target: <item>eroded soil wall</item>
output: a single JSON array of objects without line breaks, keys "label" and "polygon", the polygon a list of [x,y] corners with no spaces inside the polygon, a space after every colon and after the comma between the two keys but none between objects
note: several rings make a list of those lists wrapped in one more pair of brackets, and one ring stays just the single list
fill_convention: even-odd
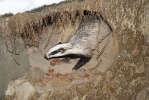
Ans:
[{"label": "eroded soil wall", "polygon": [[[65,99],[71,99],[75,98],[80,100],[81,99],[88,99],[103,100],[107,99],[109,100],[113,99],[118,100],[126,100],[130,99],[143,100],[147,100],[148,98],[149,88],[148,84],[149,80],[149,63],[148,65],[149,59],[149,47],[148,43],[149,27],[149,4],[148,0],[126,0],[122,1],[112,0],[87,0],[82,2],[74,2],[66,4],[59,5],[52,8],[51,7],[46,9],[41,12],[33,13],[26,13],[18,14],[12,17],[6,19],[2,18],[0,26],[2,31],[2,37],[6,36],[10,36],[12,35],[21,37],[24,41],[26,47],[33,48],[41,48],[45,50],[38,49],[43,53],[46,52],[48,48],[55,44],[59,40],[65,42],[75,31],[81,19],[84,15],[97,16],[101,16],[110,26],[113,32],[113,37],[116,37],[117,45],[118,50],[113,62],[108,69],[104,70],[100,69],[100,65],[98,66],[99,70],[103,70],[100,73],[93,71],[97,75],[93,81],[94,86],[90,82],[85,84],[76,86],[69,90],[63,91],[63,93],[59,92],[50,92],[47,98],[50,99],[56,99],[60,98]],[[47,33],[55,34],[54,35],[56,38],[51,38],[51,35]],[[43,43],[44,39],[50,42],[51,45],[48,44],[48,42]],[[33,98],[37,98],[36,93]],[[2,81],[3,85],[6,82]],[[30,64],[27,61],[26,64]],[[94,80],[98,80],[96,83]],[[19,59],[22,61],[24,59]],[[0,66],[2,68],[4,66]]]}]

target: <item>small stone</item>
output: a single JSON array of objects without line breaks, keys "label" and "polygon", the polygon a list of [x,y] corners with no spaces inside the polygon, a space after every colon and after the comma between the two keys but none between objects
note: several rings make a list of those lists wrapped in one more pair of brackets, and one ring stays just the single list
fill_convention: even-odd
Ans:
[{"label": "small stone", "polygon": [[140,62],[137,64],[136,71],[134,72],[139,73],[143,73],[144,71],[144,63],[142,62]]},{"label": "small stone", "polygon": [[26,82],[26,79],[23,77],[20,78],[15,80],[11,80],[8,85],[7,89],[5,93],[6,96],[10,96],[14,95],[16,91],[15,90],[16,87]]},{"label": "small stone", "polygon": [[122,49],[121,54],[125,59],[128,55],[128,54],[126,50],[123,50]]},{"label": "small stone", "polygon": [[90,83],[93,83],[96,87],[98,84],[101,80],[102,75],[96,75],[90,74],[89,80],[92,82]]},{"label": "small stone", "polygon": [[109,87],[113,88],[113,89],[117,87],[117,86],[121,83],[116,80],[114,80],[110,82]]},{"label": "small stone", "polygon": [[130,85],[135,86],[135,80],[132,80],[130,83]]},{"label": "small stone", "polygon": [[18,79],[17,79],[13,82],[9,83],[12,84],[14,86],[18,86],[26,82],[27,80],[23,77]]},{"label": "small stone", "polygon": [[142,51],[145,53],[146,52],[148,47],[144,45],[142,45]]},{"label": "small stone", "polygon": [[136,65],[134,63],[130,63],[126,61],[123,61],[123,64],[125,67],[134,66]]},{"label": "small stone", "polygon": [[48,91],[53,91],[53,86],[49,83],[43,88]]},{"label": "small stone", "polygon": [[141,83],[141,78],[139,76],[136,80],[135,78],[135,84],[136,86]]},{"label": "small stone", "polygon": [[123,35],[123,41],[122,39],[123,43],[127,43],[127,42],[129,38],[129,36],[127,35]]},{"label": "small stone", "polygon": [[127,80],[131,79],[131,78],[133,75],[134,74],[132,68],[125,68],[124,72],[123,70],[124,75],[123,73],[125,80]]},{"label": "small stone", "polygon": [[102,95],[106,94],[110,94],[111,92],[108,86],[105,85],[103,86],[101,92],[102,90]]},{"label": "small stone", "polygon": [[26,82],[16,87],[16,99],[19,100],[28,100],[35,94],[35,90],[33,86],[28,82]]},{"label": "small stone", "polygon": [[120,94],[122,91],[122,87],[118,87],[116,90],[116,94],[119,95],[120,95]]},{"label": "small stone", "polygon": [[136,45],[131,52],[134,56],[137,56],[139,53],[138,47]]},{"label": "small stone", "polygon": [[112,79],[113,75],[111,71],[107,71],[106,74],[106,80],[109,81]]},{"label": "small stone", "polygon": [[40,100],[46,100],[47,96],[48,98],[49,91],[43,91],[45,92],[41,93],[39,98],[37,99]]},{"label": "small stone", "polygon": [[147,38],[149,37],[147,33],[145,33],[144,36],[145,42],[148,42],[149,39]]},{"label": "small stone", "polygon": [[85,73],[85,77],[88,78],[89,78],[90,74],[86,72]]},{"label": "small stone", "polygon": [[53,73],[54,71],[54,69],[50,69],[49,68],[48,73]]},{"label": "small stone", "polygon": [[149,81],[149,69],[146,69],[146,79],[148,83]]},{"label": "small stone", "polygon": [[137,100],[146,100],[147,94],[148,93],[144,90],[141,90],[138,94],[137,92],[136,99]]},{"label": "small stone", "polygon": [[148,93],[149,91],[149,87],[146,87],[145,89]]},{"label": "small stone", "polygon": [[9,96],[14,95],[15,91],[14,87],[10,85],[8,85],[8,87],[5,93],[6,96]]}]

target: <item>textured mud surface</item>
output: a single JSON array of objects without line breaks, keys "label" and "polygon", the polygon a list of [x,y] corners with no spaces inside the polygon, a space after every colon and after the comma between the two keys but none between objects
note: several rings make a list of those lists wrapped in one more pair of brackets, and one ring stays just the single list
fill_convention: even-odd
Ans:
[{"label": "textured mud surface", "polygon": [[[51,8],[46,9],[41,12],[35,13],[28,13],[18,14],[8,19],[0,19],[1,21],[0,27],[3,33],[7,32],[8,35],[14,35],[21,36],[24,40],[30,64],[33,68],[26,70],[26,77],[10,82],[8,90],[12,90],[6,92],[7,96],[4,98],[7,100],[12,100],[12,98],[19,98],[22,94],[18,95],[19,88],[24,88],[24,94],[27,90],[25,89],[27,86],[30,91],[30,96],[27,92],[24,100],[28,99],[35,100],[39,99],[42,100],[50,99],[57,100],[55,99],[70,100],[137,100],[149,100],[149,67],[148,69],[149,63],[149,44],[148,46],[149,24],[148,22],[149,18],[149,4],[148,0],[133,0],[117,1],[105,0],[107,1],[99,0],[87,0],[82,2],[75,2],[61,5]],[[111,26],[113,33],[104,40],[94,52],[95,55],[92,58],[90,62],[77,71],[73,71],[71,70],[74,65],[78,59],[72,60],[68,63],[63,63],[59,60],[52,61],[48,61],[43,58],[43,54],[51,47],[53,46],[59,41],[65,42],[71,35],[75,33],[80,23],[81,18],[87,14],[93,16],[97,15],[97,16],[101,15],[106,22]],[[107,45],[105,50],[99,58],[98,56],[104,47],[106,43]],[[15,85],[17,88],[13,89]]]}]

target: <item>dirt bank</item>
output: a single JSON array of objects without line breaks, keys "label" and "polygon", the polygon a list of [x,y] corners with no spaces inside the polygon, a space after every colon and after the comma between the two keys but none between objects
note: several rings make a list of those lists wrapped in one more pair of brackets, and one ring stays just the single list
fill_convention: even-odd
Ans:
[{"label": "dirt bank", "polygon": [[[149,27],[148,23],[149,17],[149,3],[147,0],[135,1],[131,0],[119,1],[115,1],[108,0],[104,1],[100,0],[87,0],[80,2],[76,2],[78,1],[47,8],[41,12],[33,13],[23,13],[7,18],[0,18],[1,23],[0,26],[2,35],[0,37],[11,36],[16,36],[21,37],[23,41],[27,51],[26,55],[28,55],[28,62],[26,62],[27,66],[35,67],[27,70],[26,73],[26,78],[20,79],[21,84],[13,81],[10,85],[13,89],[16,85],[18,90],[13,92],[18,94],[19,88],[27,86],[31,88],[32,95],[28,95],[28,98],[33,99],[41,98],[52,99],[74,99],[80,100],[93,99],[98,100],[105,99],[112,100],[110,99],[121,100],[133,99],[140,100],[141,97],[144,100],[148,100],[148,83],[149,79],[148,70],[148,60],[149,48],[148,41]],[[59,59],[52,62],[45,60],[43,56],[45,52],[47,52],[49,48],[55,45],[59,41],[65,42],[72,34],[74,34],[78,27],[82,18],[84,15],[95,16],[100,16],[108,23],[112,30],[112,34],[107,37],[98,47],[94,52],[95,55],[92,58],[90,62],[89,62],[79,70],[75,71],[70,70],[74,66],[78,59],[71,60],[69,63],[62,63]],[[98,57],[100,52],[104,47],[106,43],[108,45],[100,57]],[[17,98],[13,93],[11,96],[7,96],[6,98]],[[12,61],[20,64],[16,58]],[[18,74],[18,71],[14,72]],[[23,61],[22,57],[20,60]],[[22,69],[24,72],[26,70]],[[4,66],[0,66],[2,68]]]}]

